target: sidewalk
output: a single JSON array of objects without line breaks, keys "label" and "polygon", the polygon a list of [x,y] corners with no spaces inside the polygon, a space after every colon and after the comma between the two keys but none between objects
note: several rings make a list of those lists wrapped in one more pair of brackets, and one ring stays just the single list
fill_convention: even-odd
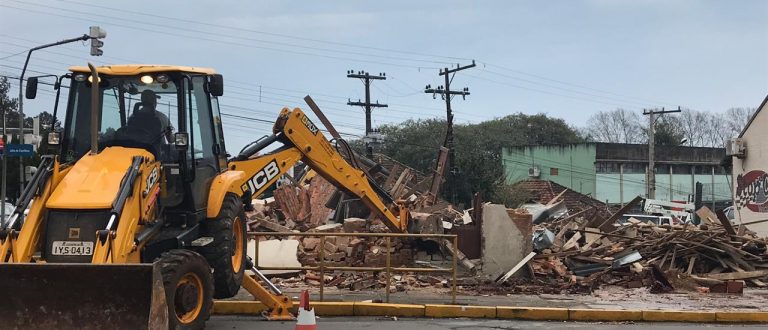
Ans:
[{"label": "sidewalk", "polygon": [[[744,288],[744,295],[737,295],[689,293],[653,294],[643,288],[635,289],[627,289],[616,287],[610,287],[596,291],[593,295],[571,294],[540,294],[482,295],[470,295],[459,291],[456,301],[458,305],[473,306],[502,306],[612,310],[656,310],[768,312],[768,290],[762,289]],[[423,305],[432,304],[451,304],[450,289],[423,288],[390,294],[390,303]],[[360,302],[364,301],[385,302],[384,290],[370,291],[351,291],[325,287],[324,302]],[[252,297],[244,290],[230,300],[253,301]],[[319,288],[309,288],[312,302],[319,302]],[[292,297],[298,297],[302,288],[286,288],[285,293]]]}]

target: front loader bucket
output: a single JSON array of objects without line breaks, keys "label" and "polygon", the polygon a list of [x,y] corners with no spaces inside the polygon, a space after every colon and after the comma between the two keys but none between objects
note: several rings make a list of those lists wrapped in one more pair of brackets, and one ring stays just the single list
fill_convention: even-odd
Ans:
[{"label": "front loader bucket", "polygon": [[168,329],[168,314],[164,290],[159,270],[153,264],[124,264],[104,265],[82,264],[0,264],[0,328],[5,329]]}]

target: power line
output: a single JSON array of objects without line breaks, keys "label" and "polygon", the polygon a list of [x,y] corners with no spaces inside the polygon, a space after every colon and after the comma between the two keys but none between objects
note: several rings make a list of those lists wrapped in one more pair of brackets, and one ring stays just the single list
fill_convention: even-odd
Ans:
[{"label": "power line", "polygon": [[[122,8],[116,8],[69,0],[59,0],[59,1],[79,4],[91,8],[93,7],[116,11],[122,14],[127,12],[133,14],[165,19],[204,26],[222,28],[232,30],[238,32],[249,32],[266,35],[305,41],[337,45],[351,48],[368,49],[385,52],[408,54],[427,57],[441,58],[451,60],[470,60],[466,58],[448,56],[429,54],[417,52],[391,49],[354,44],[303,37],[289,35],[269,32],[239,27],[229,26],[218,24],[214,24],[196,20],[190,20],[167,16],[158,15],[144,12],[133,11]],[[438,62],[441,63],[448,63],[446,62]]]},{"label": "power line", "polygon": [[[377,64],[391,66],[423,69],[436,69],[437,67],[420,66],[370,60],[357,57],[342,57],[324,54],[263,46],[235,42],[227,40],[201,37],[200,34],[213,36],[219,38],[224,38],[246,40],[253,42],[264,42],[257,39],[241,37],[210,32],[201,30],[181,29],[175,26],[165,25],[152,22],[153,26],[165,27],[166,29],[188,32],[193,32],[199,35],[194,36],[170,32],[166,30],[143,28],[139,26],[116,23],[116,21],[138,24],[142,26],[147,25],[147,22],[106,15],[98,15],[101,17],[111,19],[109,21],[71,16],[40,10],[10,6],[6,4],[0,4],[1,7],[31,12],[58,17],[82,21],[94,22],[134,30],[142,31],[157,34],[196,40],[203,40],[223,44],[267,50],[282,53],[320,57],[338,60]],[[21,4],[44,7],[46,9],[51,9],[83,15],[93,15],[92,13],[34,3],[30,3],[16,0],[10,0]],[[338,51],[319,49],[314,47],[298,46],[291,46],[297,48],[313,50],[319,50],[333,52],[340,52]],[[381,57],[373,55],[364,55],[370,57]],[[352,55],[361,55],[359,54],[349,54]]]},{"label": "power line", "polygon": [[[294,93],[301,93],[303,96],[297,96],[267,91],[263,91],[263,93],[287,96],[293,98],[301,98],[309,92],[296,90],[259,85],[265,89],[269,89],[287,91]],[[247,91],[251,91],[255,88],[242,87],[236,86],[241,84],[247,86],[249,85],[246,83],[233,80],[228,80],[232,83],[229,88],[239,89]],[[438,108],[427,107],[398,103],[397,107],[412,108],[422,110],[426,109],[437,110],[442,110]],[[391,112],[407,114],[421,117],[425,114],[422,112],[416,112],[393,109],[390,109]],[[345,99],[346,97],[334,95],[317,93],[309,93],[313,95],[319,95],[334,98]],[[60,64],[68,66],[70,64],[43,58],[38,59],[38,60]],[[393,113],[384,117],[396,117],[400,119],[408,119],[412,117],[395,116]],[[470,116],[464,112],[454,111],[456,113],[461,115],[461,117]],[[255,98],[252,94],[248,94],[236,92],[229,92],[236,94],[252,96]],[[475,116],[471,117],[480,120],[487,120],[487,118]],[[347,104],[342,102],[330,101],[326,101],[330,103],[341,104]],[[47,67],[53,70],[61,70],[58,68]],[[129,62],[138,62],[134,60],[125,60]],[[346,111],[336,107],[335,110]],[[289,100],[292,102],[296,100]]]},{"label": "power line", "polygon": [[626,97],[645,102],[651,102],[648,104],[674,104],[669,102],[651,100],[643,98],[633,96],[625,94],[616,93],[583,85],[550,78],[535,74],[513,69],[503,66],[486,62],[481,62],[485,66],[489,66],[494,67],[511,72],[516,73],[543,80],[557,83],[565,85],[584,89],[598,92],[621,97]]},{"label": "power line", "polygon": [[[10,54],[12,55],[3,56],[5,57],[0,57],[0,60],[4,60],[15,56],[21,55],[27,52],[27,50],[23,50],[23,51],[15,53]],[[5,53],[9,53],[11,52],[7,52],[3,51]]]},{"label": "power line", "polygon": [[556,93],[534,88],[527,87],[514,84],[486,78],[469,74],[466,74],[468,77],[489,82],[501,85],[527,90],[550,95],[558,96],[590,102],[613,106],[616,107],[622,107],[626,106],[616,103],[610,103],[592,99],[587,98]]},{"label": "power line", "polygon": [[502,77],[515,80],[526,82],[532,84],[556,89],[577,94],[593,97],[602,98],[607,100],[631,103],[642,106],[646,106],[650,104],[646,103],[642,103],[633,101],[629,101],[625,99],[621,99],[613,97],[600,95],[598,94],[579,91],[574,89],[570,88],[559,87],[555,85],[537,82],[533,80],[516,77],[510,75],[492,71],[485,69],[479,69],[483,72]]},{"label": "power line", "polygon": [[[299,40],[311,40],[319,42],[339,44],[349,47],[355,47],[356,45],[337,43],[307,38],[298,37],[245,29],[181,19],[172,17],[142,13],[133,11],[134,14],[152,17],[156,17],[206,26],[210,26],[242,31],[244,30],[252,32],[289,38],[293,38]],[[482,63],[485,65],[494,67],[544,80],[552,81],[557,83],[595,91],[616,96],[627,97],[639,100],[639,98],[629,96],[566,82],[507,68],[503,66],[485,62]],[[374,54],[368,54],[334,50],[335,49],[321,49],[300,45],[248,38],[213,33],[208,31],[196,30],[192,30],[196,33],[214,35],[229,38],[251,39],[255,42],[261,42],[277,44],[292,47],[309,48],[314,50],[331,51],[367,56],[379,56]],[[573,90],[533,81],[510,76],[506,75],[510,78],[525,81],[529,83],[546,86],[553,88],[564,90],[568,90],[575,93],[590,95],[602,98],[609,98],[607,97]],[[363,46],[358,48],[377,49],[383,51],[389,51],[399,53],[415,53],[413,52],[406,52],[381,48]],[[90,13],[63,8],[54,8],[67,11],[85,15],[90,15]],[[456,59],[462,58],[425,54],[420,54],[425,56]],[[147,22],[127,19],[113,16],[109,16],[110,18],[143,23]],[[16,2],[28,5],[37,6],[43,6],[42,4],[32,3],[17,0]],[[124,12],[124,10],[105,6],[95,6],[97,7],[117,11]],[[419,59],[407,58],[395,58],[408,61],[419,61]],[[175,26],[162,25],[171,29],[182,30]],[[446,63],[448,62],[434,61],[425,61],[432,63]],[[20,10],[32,10],[25,8],[11,7]],[[87,5],[83,2],[69,1],[69,2]],[[486,70],[492,74],[503,75],[503,74]],[[305,55],[319,55],[314,53],[311,54],[301,53]],[[56,15],[52,13],[44,13],[42,14]],[[83,18],[67,17],[74,19],[81,19]],[[638,103],[634,101],[626,101],[632,103]],[[192,36],[182,36],[184,37],[193,38]],[[136,27],[130,26],[126,28],[134,28]]]}]

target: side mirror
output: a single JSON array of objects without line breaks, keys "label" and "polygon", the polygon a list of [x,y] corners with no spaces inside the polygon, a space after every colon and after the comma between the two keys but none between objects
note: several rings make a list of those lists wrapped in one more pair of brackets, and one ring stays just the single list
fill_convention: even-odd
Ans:
[{"label": "side mirror", "polygon": [[174,134],[174,144],[177,150],[183,151],[188,149],[189,145],[189,137],[188,133],[184,132],[178,132]]},{"label": "side mirror", "polygon": [[36,97],[37,90],[38,86],[38,77],[31,77],[27,79],[26,90],[26,95],[25,95],[27,99],[35,99]]},{"label": "side mirror", "polygon": [[207,83],[208,91],[212,96],[217,96],[215,97],[222,96],[223,94],[223,76],[220,74],[214,74],[209,76],[208,85]]}]

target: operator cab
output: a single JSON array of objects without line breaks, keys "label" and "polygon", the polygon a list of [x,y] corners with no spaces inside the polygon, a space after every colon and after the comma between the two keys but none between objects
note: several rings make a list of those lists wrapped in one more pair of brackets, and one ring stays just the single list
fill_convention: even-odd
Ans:
[{"label": "operator cab", "polygon": [[[162,164],[167,186],[159,202],[166,207],[200,211],[205,209],[208,189],[213,178],[222,171],[226,170],[226,154],[217,97],[223,93],[223,78],[210,69],[187,67],[152,65],[122,65],[98,67],[99,107],[97,128],[99,152],[110,147],[140,148],[149,151]],[[59,134],[61,142],[60,159],[62,163],[74,162],[90,151],[91,119],[91,89],[94,84],[88,67],[72,67],[69,95],[63,129]],[[188,189],[190,194],[184,194],[182,189]]]}]

